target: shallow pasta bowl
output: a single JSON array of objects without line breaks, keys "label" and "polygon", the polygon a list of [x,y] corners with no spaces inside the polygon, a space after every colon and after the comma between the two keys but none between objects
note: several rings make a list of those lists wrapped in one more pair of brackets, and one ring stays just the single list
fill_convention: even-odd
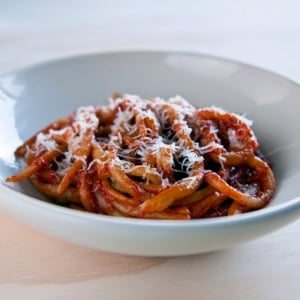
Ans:
[{"label": "shallow pasta bowl", "polygon": [[[300,109],[300,86],[289,80],[267,71],[243,64],[210,56],[187,53],[161,52],[129,52],[97,54],[68,58],[38,65],[2,75],[0,79],[0,207],[25,223],[41,231],[73,243],[101,250],[133,255],[164,256],[195,254],[226,248],[260,237],[294,221],[300,216],[300,134],[300,120],[298,116]],[[165,99],[179,94],[197,107],[216,105],[232,112],[243,114],[254,121],[253,129],[267,158],[271,161],[277,182],[276,196],[266,208],[236,216],[183,221],[157,220],[145,220],[92,214],[58,206],[50,203],[27,182],[9,184],[5,183],[5,178],[17,172],[20,168],[14,157],[14,150],[24,140],[52,121],[65,116],[80,106],[94,104],[106,104],[109,96],[113,91],[140,95],[145,98],[159,96]]]}]

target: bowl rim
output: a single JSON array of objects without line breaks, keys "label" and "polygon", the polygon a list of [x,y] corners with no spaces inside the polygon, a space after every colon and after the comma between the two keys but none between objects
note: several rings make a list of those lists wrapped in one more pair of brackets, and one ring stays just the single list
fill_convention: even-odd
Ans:
[{"label": "bowl rim", "polygon": [[[39,209],[49,209],[53,212],[57,212],[68,217],[74,217],[92,221],[118,224],[123,225],[140,225],[152,227],[169,227],[174,228],[205,227],[225,225],[231,225],[251,222],[266,218],[279,216],[288,213],[295,209],[300,209],[300,190],[298,196],[284,202],[270,206],[265,207],[261,209],[233,216],[226,216],[211,218],[205,218],[185,220],[171,220],[143,219],[128,217],[109,216],[81,211],[65,207],[33,197],[14,189],[8,185],[2,178],[0,181],[0,192],[6,193],[15,197],[14,201],[25,201],[24,204],[31,206],[35,206]],[[69,55],[38,62],[8,71],[0,74],[0,78],[14,74],[30,71],[41,68],[45,68],[54,64],[60,64],[75,61],[79,59],[83,59],[92,58],[100,56],[143,55],[155,55],[159,56],[168,55],[172,55],[189,56],[199,58],[206,58],[225,63],[238,65],[265,73],[286,81],[300,89],[300,84],[295,80],[278,73],[256,65],[229,58],[224,57],[217,55],[204,53],[195,51],[167,50],[143,50],[123,50],[99,51]],[[4,201],[5,197],[1,197],[0,202]],[[0,206],[6,206],[1,204]]]},{"label": "bowl rim", "polygon": [[55,63],[59,64],[65,62],[69,62],[73,60],[83,59],[91,57],[103,56],[134,55],[171,55],[190,56],[200,58],[206,58],[214,60],[231,64],[236,64],[244,67],[249,68],[275,76],[281,79],[285,80],[294,85],[300,87],[300,81],[291,77],[282,74],[278,71],[272,70],[261,66],[254,63],[246,62],[238,59],[230,58],[225,56],[192,50],[164,49],[124,49],[126,50],[118,49],[114,49],[112,50],[94,51],[68,55],[68,54],[55,57],[38,61],[30,64],[26,64],[0,73],[0,78],[11,74],[29,71],[35,69],[46,67]]}]

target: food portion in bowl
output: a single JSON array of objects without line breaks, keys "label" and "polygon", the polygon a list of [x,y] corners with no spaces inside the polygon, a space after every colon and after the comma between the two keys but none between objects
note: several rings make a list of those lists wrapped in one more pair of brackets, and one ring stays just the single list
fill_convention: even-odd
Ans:
[{"label": "food portion in bowl", "polygon": [[139,218],[166,219],[185,219],[213,217],[238,214],[262,208],[268,204],[274,195],[275,181],[271,168],[259,150],[259,144],[251,127],[251,122],[244,117],[215,107],[203,108],[196,108],[178,95],[166,101],[160,98],[144,99],[133,95],[113,96],[106,106],[93,106],[79,107],[75,112],[63,119],[57,120],[27,140],[16,151],[16,155],[24,159],[26,166],[22,171],[6,179],[7,183],[29,179],[38,189],[55,203],[78,209],[101,214]]}]

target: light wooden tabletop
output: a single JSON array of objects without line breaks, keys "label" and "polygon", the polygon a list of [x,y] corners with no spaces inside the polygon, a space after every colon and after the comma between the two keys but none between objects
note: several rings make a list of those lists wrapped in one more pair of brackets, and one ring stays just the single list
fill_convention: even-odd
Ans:
[{"label": "light wooden tabletop", "polygon": [[[300,81],[300,21],[299,14],[300,6],[296,0],[277,1],[188,1],[100,1],[33,1],[1,0],[0,5],[0,73],[34,63],[68,55],[114,50],[165,49],[193,51],[218,55],[261,66]],[[300,299],[300,221],[296,222],[270,235],[232,249],[194,256],[173,258],[154,258],[132,257],[100,252],[79,247],[51,237],[30,228],[0,211],[0,299],[213,299]]]}]

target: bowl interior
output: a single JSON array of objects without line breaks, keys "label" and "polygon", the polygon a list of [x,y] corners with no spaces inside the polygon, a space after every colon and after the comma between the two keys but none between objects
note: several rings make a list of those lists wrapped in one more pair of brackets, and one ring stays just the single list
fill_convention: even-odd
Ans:
[{"label": "bowl interior", "polygon": [[[106,104],[111,92],[137,94],[145,98],[158,96],[165,98],[180,95],[196,106],[201,107],[215,105],[230,111],[245,115],[254,122],[253,129],[257,136],[262,150],[271,161],[277,182],[277,192],[271,206],[299,197],[300,165],[299,155],[300,151],[300,120],[298,116],[300,109],[300,89],[298,85],[277,75],[249,66],[208,56],[170,53],[115,53],[77,57],[39,65],[4,75],[0,78],[0,178],[2,186],[6,177],[16,172],[20,166],[15,160],[13,154],[16,147],[38,130],[54,120],[67,115],[79,106],[94,104]],[[29,183],[23,182],[8,186],[38,199],[44,199]]]}]

